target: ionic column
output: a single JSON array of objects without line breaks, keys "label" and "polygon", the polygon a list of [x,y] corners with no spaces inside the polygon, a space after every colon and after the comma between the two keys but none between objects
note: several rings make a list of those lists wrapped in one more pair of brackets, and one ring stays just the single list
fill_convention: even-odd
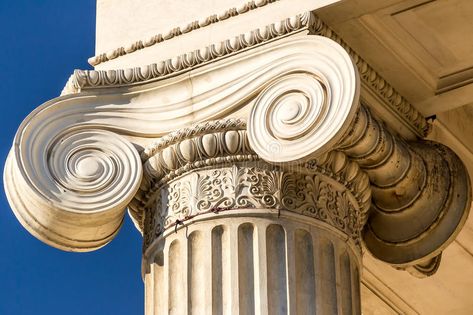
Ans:
[{"label": "ionic column", "polygon": [[148,198],[141,206],[146,208],[144,230],[144,253],[143,267],[146,291],[146,314],[360,314],[361,231],[369,204],[370,191],[368,178],[355,163],[349,162],[343,154],[334,152],[291,168],[276,166],[263,161],[251,149],[247,140],[245,125],[240,119],[205,123],[173,134],[162,139],[145,164],[145,172],[152,183],[148,192]]},{"label": "ionic column", "polygon": [[471,201],[471,187],[465,168],[454,152],[439,144],[419,141],[408,143],[392,132],[359,101],[360,83],[356,66],[343,48],[331,39],[304,34],[311,28],[312,14],[302,14],[224,42],[145,67],[114,71],[78,71],[72,77],[64,93],[72,93],[47,102],[29,115],[19,127],[5,169],[5,188],[11,205],[20,222],[34,235],[46,243],[64,250],[89,251],[105,245],[116,235],[127,207],[139,230],[143,233],[143,272],[146,289],[147,314],[239,314],[360,314],[360,281],[362,244],[379,259],[397,268],[406,269],[417,275],[430,275],[438,266],[440,253],[457,235],[467,216]]}]

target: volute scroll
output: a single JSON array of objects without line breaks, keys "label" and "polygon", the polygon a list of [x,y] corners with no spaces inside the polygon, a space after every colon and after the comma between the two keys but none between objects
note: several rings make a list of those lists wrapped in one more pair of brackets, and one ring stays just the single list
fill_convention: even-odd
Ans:
[{"label": "volute scroll", "polygon": [[124,137],[107,130],[73,124],[69,125],[60,120],[52,121],[47,118],[48,113],[38,111],[27,117],[19,129],[5,167],[6,192],[15,214],[24,227],[36,237],[52,246],[69,251],[89,251],[104,246],[116,235],[122,223],[125,209],[139,186],[142,174],[140,157],[135,147]]},{"label": "volute scroll", "polygon": [[301,163],[315,156],[331,151],[349,127],[359,107],[359,97],[360,83],[356,67],[350,57],[342,47],[333,41],[326,38],[314,36],[313,42],[317,44],[311,47],[312,60],[307,60],[301,71],[290,72],[275,79],[256,98],[248,119],[248,134],[250,143],[255,152],[268,162]]}]

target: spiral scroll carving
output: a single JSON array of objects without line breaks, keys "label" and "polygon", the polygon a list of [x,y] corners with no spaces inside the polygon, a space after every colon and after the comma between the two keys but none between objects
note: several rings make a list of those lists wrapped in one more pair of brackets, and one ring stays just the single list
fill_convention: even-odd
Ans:
[{"label": "spiral scroll carving", "polygon": [[[122,72],[128,80],[114,83],[114,89],[105,92],[99,88],[112,86],[95,82],[106,75],[95,73],[88,78],[89,87],[79,94],[62,96],[47,102],[36,109],[19,128],[5,173],[5,186],[14,212],[26,228],[39,239],[62,249],[81,251],[95,249],[107,243],[120,226],[124,209],[132,199],[141,183],[142,169],[138,153],[125,137],[132,140],[137,147],[147,146],[152,138],[161,138],[174,130],[187,127],[194,123],[224,118],[254,104],[261,92],[284,79],[298,83],[301,78],[322,83],[312,93],[312,84],[300,85],[304,93],[290,92],[280,99],[282,103],[296,103],[296,107],[301,106],[301,115],[310,114],[310,119],[319,118],[348,120],[353,109],[340,105],[356,99],[358,89],[355,70],[348,56],[339,45],[328,39],[319,36],[301,37],[296,36],[285,38],[231,57],[234,60],[215,70],[209,60],[180,66],[165,75],[140,77],[137,81],[128,76],[130,72]],[[273,27],[259,44],[283,34],[301,29],[299,25],[307,25],[308,14],[285,22],[280,32]],[[290,120],[296,135],[302,132],[304,139],[315,134],[297,126],[297,122],[307,120],[297,115],[296,123]],[[183,80],[163,81],[170,73],[192,70]],[[310,108],[313,104],[329,98],[331,106]],[[109,83],[120,77],[119,73],[111,71],[107,76]],[[213,86],[208,84],[210,72],[220,78]],[[284,126],[280,125],[275,133],[284,138]],[[314,125],[320,130],[324,129],[325,119]],[[142,152],[141,159],[153,154],[152,150]],[[188,91],[189,84],[193,85],[192,94],[177,92]],[[280,117],[291,115],[281,108]],[[249,69],[243,73],[235,69]],[[222,59],[232,56],[224,53]],[[327,139],[331,135],[321,135]]]},{"label": "spiral scroll carving", "polygon": [[[358,105],[356,70],[352,81],[348,75],[353,66],[349,59],[346,64],[341,63],[342,55],[337,56],[334,52],[318,70],[284,74],[268,84],[255,100],[248,122],[248,135],[251,148],[266,161],[287,166],[319,158],[330,149],[343,152],[369,175],[372,191],[371,213],[364,231],[364,242],[374,256],[399,268],[410,268],[436,257],[456,236],[465,222],[471,202],[470,185],[465,167],[452,151],[438,144],[420,143],[407,143],[392,134],[363,106]],[[346,70],[342,81],[337,75]]]},{"label": "spiral scroll carving", "polygon": [[[51,149],[48,161],[49,170],[54,182],[46,182],[47,178],[37,178],[46,186],[54,185],[63,189],[60,195],[63,205],[75,210],[85,212],[99,211],[104,208],[112,208],[121,203],[128,191],[132,190],[140,176],[135,172],[141,165],[139,157],[130,143],[113,133],[102,130],[85,130],[68,134],[55,143]],[[82,203],[78,204],[76,199],[79,195]],[[104,200],[100,197],[104,195],[108,195]]]},{"label": "spiral scroll carving", "polygon": [[330,150],[349,126],[359,106],[359,81],[355,66],[345,51],[336,43],[327,41],[322,49],[316,52],[318,62],[314,62],[306,67],[301,71],[284,75],[276,79],[263,90],[257,98],[250,114],[248,124],[249,141],[256,153],[269,162],[295,162],[306,161],[312,156],[321,154]]},{"label": "spiral scroll carving", "polygon": [[[59,128],[61,124],[46,127],[38,125],[37,119],[27,119],[20,129],[5,170],[14,185],[6,185],[6,191],[15,213],[22,224],[34,235],[46,243],[64,250],[79,251],[87,251],[101,247],[112,239],[121,225],[125,208],[137,189],[141,179],[141,160],[133,145],[124,138],[110,131],[94,129],[69,129],[57,131],[56,136],[51,137],[52,128]],[[38,131],[32,135],[31,130]]]}]

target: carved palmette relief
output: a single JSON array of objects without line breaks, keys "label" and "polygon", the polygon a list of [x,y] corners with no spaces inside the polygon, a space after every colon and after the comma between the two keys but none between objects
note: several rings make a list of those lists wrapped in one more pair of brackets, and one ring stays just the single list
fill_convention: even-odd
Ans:
[{"label": "carved palmette relief", "polygon": [[173,227],[202,214],[213,213],[217,215],[226,211],[234,211],[238,209],[273,209],[276,215],[280,215],[279,211],[288,211],[311,217],[327,223],[345,233],[356,242],[359,243],[360,232],[363,224],[358,202],[344,186],[334,184],[334,180],[320,174],[289,173],[262,162],[249,162],[191,172],[180,177],[161,187],[155,208],[148,215],[157,217],[150,220],[149,224],[154,225],[145,227],[145,231],[153,233],[147,236],[148,242],[160,235],[165,229]]},{"label": "carved palmette relief", "polygon": [[[276,217],[287,211],[317,219],[344,233],[357,244],[360,244],[360,232],[366,220],[370,199],[370,189],[368,177],[356,164],[351,162],[341,152],[331,152],[293,167],[277,166],[263,161],[249,148],[244,121],[230,119],[205,123],[170,134],[146,150],[145,176],[148,180],[143,194],[138,193],[134,201],[135,213],[145,213],[144,224],[145,248],[167,229],[175,228],[203,214],[213,214],[218,215],[240,209],[250,209],[273,210]],[[232,130],[223,131],[224,127]]]}]

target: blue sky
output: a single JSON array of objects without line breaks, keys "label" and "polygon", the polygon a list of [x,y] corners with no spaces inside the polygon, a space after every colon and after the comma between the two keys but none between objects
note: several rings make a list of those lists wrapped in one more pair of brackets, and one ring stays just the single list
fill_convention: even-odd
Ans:
[{"label": "blue sky", "polygon": [[[47,246],[30,235],[16,220],[6,200],[2,185],[0,201],[0,315],[39,314],[88,314],[143,314],[143,285],[140,273],[141,255],[141,237],[128,218],[117,237],[108,245],[97,251],[89,253],[68,253]],[[95,0],[0,0],[0,75],[1,115],[0,159],[2,169],[15,132],[22,119],[32,110],[44,102],[59,95],[72,70],[90,68],[86,59],[94,54],[95,36]]]}]

